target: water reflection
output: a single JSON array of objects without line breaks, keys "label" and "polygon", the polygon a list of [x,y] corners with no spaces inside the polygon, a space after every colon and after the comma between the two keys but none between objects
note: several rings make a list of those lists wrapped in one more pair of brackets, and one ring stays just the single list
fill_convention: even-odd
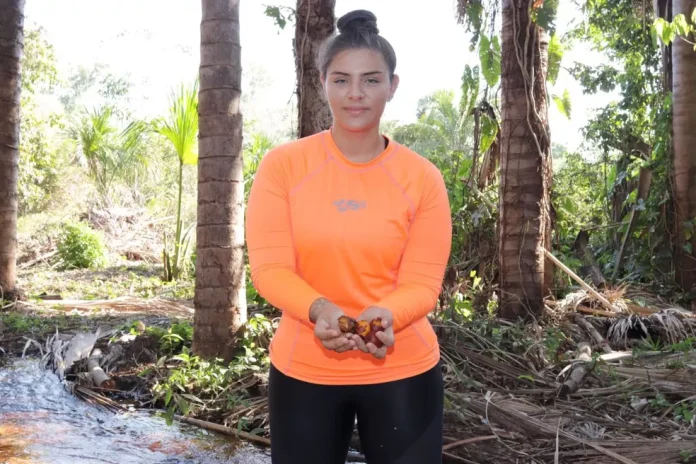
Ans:
[{"label": "water reflection", "polygon": [[164,420],[144,412],[114,414],[94,407],[76,398],[61,385],[55,375],[39,367],[37,360],[22,359],[0,370],[0,463],[14,464],[33,463],[69,464],[96,463],[131,464],[149,463],[166,464],[182,463],[270,464],[270,457],[266,452],[184,424],[165,425]]}]

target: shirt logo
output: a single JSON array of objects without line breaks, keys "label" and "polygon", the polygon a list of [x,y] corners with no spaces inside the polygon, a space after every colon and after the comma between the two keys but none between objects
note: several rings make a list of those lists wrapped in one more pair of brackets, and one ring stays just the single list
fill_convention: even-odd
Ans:
[{"label": "shirt logo", "polygon": [[339,212],[343,212],[362,209],[366,207],[366,202],[364,201],[348,200],[342,199],[333,201],[334,206],[336,207]]}]

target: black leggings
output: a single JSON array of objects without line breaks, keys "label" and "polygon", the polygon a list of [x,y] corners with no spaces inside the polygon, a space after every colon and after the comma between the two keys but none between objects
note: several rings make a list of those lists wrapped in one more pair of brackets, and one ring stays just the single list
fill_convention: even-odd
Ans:
[{"label": "black leggings", "polygon": [[442,464],[443,406],[443,382],[439,363],[434,369],[414,377],[392,382],[372,385],[340,386],[327,386],[308,383],[288,377],[271,365],[269,383],[269,398],[272,464],[344,464],[357,415],[360,442],[368,464]]}]

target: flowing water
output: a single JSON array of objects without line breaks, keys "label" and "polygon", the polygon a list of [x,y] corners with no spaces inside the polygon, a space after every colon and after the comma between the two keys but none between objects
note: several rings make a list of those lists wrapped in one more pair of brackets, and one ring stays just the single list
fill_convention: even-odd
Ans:
[{"label": "flowing water", "polygon": [[0,464],[40,463],[71,464],[103,463],[124,464],[173,464],[177,463],[244,464],[270,464],[270,457],[266,452],[224,437],[182,424],[167,425],[163,419],[146,412],[114,413],[99,409],[75,397],[61,385],[57,377],[52,372],[41,369],[37,360],[22,359],[0,369]]}]

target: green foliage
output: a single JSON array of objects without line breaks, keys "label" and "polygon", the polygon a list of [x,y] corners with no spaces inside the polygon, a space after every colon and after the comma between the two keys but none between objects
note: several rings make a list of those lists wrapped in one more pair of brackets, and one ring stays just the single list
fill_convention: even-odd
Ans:
[{"label": "green foliage", "polygon": [[192,225],[185,234],[182,218],[182,208],[184,165],[195,165],[198,161],[197,147],[198,135],[198,81],[196,80],[192,86],[188,87],[181,85],[178,92],[171,95],[168,119],[160,119],[153,123],[156,132],[165,137],[171,142],[178,157],[179,163],[178,196],[173,258],[165,243],[164,260],[164,281],[177,280],[182,274],[192,266],[186,266],[190,243],[190,233]]},{"label": "green foliage", "polygon": [[61,269],[99,268],[106,264],[106,249],[103,236],[99,232],[92,229],[85,223],[81,222],[64,224],[62,232],[57,247],[58,255],[61,261]]},{"label": "green foliage", "polygon": [[[166,355],[171,355],[184,349],[191,347],[193,336],[193,326],[188,322],[173,323],[164,333],[158,333],[160,339],[159,346],[162,353]],[[146,330],[152,330],[149,326]]]},{"label": "green foliage", "polygon": [[294,9],[286,6],[273,6],[265,5],[265,15],[270,18],[274,19],[274,22],[281,30],[285,28],[286,24],[295,20],[296,12]]},{"label": "green foliage", "polygon": [[494,87],[499,81],[501,73],[501,48],[498,36],[493,36],[491,39],[484,34],[481,34],[479,45],[479,55],[482,73],[487,83],[490,87]]},{"label": "green foliage", "polygon": [[161,135],[167,138],[172,144],[181,164],[188,165],[196,165],[198,159],[197,148],[198,126],[198,82],[197,80],[190,86],[181,85],[176,93],[172,92],[170,99],[169,113],[167,117],[158,119],[153,122],[154,130]]},{"label": "green foliage", "polygon": [[[268,368],[270,362],[267,355],[267,346],[272,336],[273,328],[272,322],[262,315],[255,315],[247,321],[245,335],[241,344],[241,352],[232,362],[225,364],[220,359],[204,360],[192,354],[187,344],[181,345],[181,352],[172,357],[162,356],[156,364],[155,369],[165,368],[166,363],[176,362],[177,366],[170,370],[168,375],[162,382],[158,381],[153,387],[153,393],[157,401],[162,401],[166,409],[165,417],[170,425],[175,414],[187,415],[192,410],[204,407],[208,410],[221,409],[231,409],[246,397],[244,391],[231,393],[227,392],[233,384],[249,373]],[[169,337],[173,340],[184,339],[189,336],[188,328],[183,328],[183,336],[180,329],[178,336]],[[140,374],[147,375],[149,369]]]},{"label": "green foliage", "polygon": [[255,132],[249,137],[245,138],[245,142],[243,154],[244,164],[245,201],[247,200],[254,177],[262,157],[277,145],[277,141],[265,133]]},{"label": "green foliage", "polygon": [[604,183],[604,168],[603,163],[590,161],[578,153],[563,152],[554,158],[554,163],[562,164],[562,168],[554,172],[553,204],[556,211],[558,227],[564,236],[570,239],[574,239],[578,232],[584,228],[604,225],[607,221],[604,202],[606,198],[606,191],[602,187]]},{"label": "green foliage", "polygon": [[566,88],[562,97],[556,96],[558,95],[553,95],[553,99],[560,113],[567,117],[569,120],[571,117],[571,112],[572,104],[570,98],[569,90]]},{"label": "green foliage", "polygon": [[42,211],[50,205],[52,196],[58,192],[67,161],[50,136],[51,131],[62,126],[57,117],[39,115],[33,97],[39,91],[52,89],[58,80],[54,47],[44,39],[45,31],[40,28],[27,28],[24,37],[24,51],[22,59],[22,88],[21,103],[22,117],[20,121],[20,163],[18,192],[20,214]]},{"label": "green foliage", "polygon": [[[472,130],[472,117],[466,109],[471,107],[476,87],[466,87],[466,76],[464,77],[462,101],[457,104],[453,91],[439,90],[419,100],[417,111],[418,121],[414,124],[409,124],[397,127],[393,131],[393,136],[396,141],[406,145],[437,163],[446,163],[454,161],[459,164],[466,153],[470,153]],[[475,74],[471,70],[472,79]]]},{"label": "green foliage", "polygon": [[23,335],[34,334],[40,334],[57,330],[62,331],[68,327],[73,326],[80,320],[79,316],[62,314],[50,317],[33,315],[20,311],[8,311],[6,312],[0,312],[0,328],[9,332]]},{"label": "green foliage", "polygon": [[539,26],[553,35],[555,32],[555,23],[560,0],[535,0],[532,6],[531,16],[534,22]]},{"label": "green foliage", "polygon": [[482,28],[485,22],[485,10],[483,0],[459,0],[458,3],[459,8],[458,15],[459,22],[465,24],[467,28],[467,32],[471,32],[472,34],[470,46],[470,51],[474,51],[479,40]]},{"label": "green foliage", "polygon": [[[664,273],[669,261],[667,221],[662,212],[670,190],[669,179],[671,116],[671,97],[663,90],[660,52],[654,45],[652,36],[656,29],[650,27],[652,19],[643,15],[632,3],[621,0],[587,0],[587,22],[570,32],[570,37],[587,41],[594,49],[605,54],[609,62],[596,67],[576,63],[570,70],[587,93],[619,91],[619,98],[598,110],[585,129],[587,144],[592,147],[586,157],[601,158],[601,182],[594,185],[604,185],[604,218],[601,222],[593,213],[595,223],[601,224],[605,221],[612,223],[592,234],[595,250],[600,253],[598,260],[606,272],[614,269],[615,251],[620,244],[627,227],[628,215],[635,206],[640,212],[639,219],[633,232],[622,267],[626,278],[653,281]],[[641,166],[652,170],[652,184],[647,202],[637,203],[638,178]],[[576,183],[586,175],[586,171],[578,172],[575,178]],[[577,207],[575,214],[583,213],[584,208]]]},{"label": "green foliage", "polygon": [[20,137],[22,142],[20,146],[20,162],[18,191],[19,199],[19,215],[43,211],[50,205],[54,195],[60,190],[67,161],[62,151],[58,149],[49,137],[51,129],[60,127],[60,123],[54,118],[45,119],[37,115],[33,103],[25,100],[22,105],[23,116],[20,122]]},{"label": "green foliage", "polygon": [[678,37],[682,40],[694,46],[694,51],[696,51],[696,43],[689,40],[692,33],[696,33],[696,9],[694,9],[690,18],[690,22],[684,14],[679,14],[675,16],[671,23],[663,18],[656,18],[653,23],[651,29],[651,35],[653,39],[653,44],[657,46],[658,40],[665,46],[669,45]]},{"label": "green foliage", "polygon": [[37,28],[27,28],[24,35],[24,42],[22,62],[22,92],[25,94],[33,94],[42,89],[50,90],[58,81],[58,72],[56,66],[56,61],[54,47],[44,38],[45,32],[41,26]]},{"label": "green foliage", "polygon": [[147,124],[141,121],[128,122],[124,129],[120,131],[113,119],[114,109],[109,106],[103,106],[90,111],[86,109],[80,118],[69,127],[67,132],[71,139],[77,144],[78,162],[86,166],[89,177],[93,181],[99,196],[99,201],[108,206],[111,202],[113,184],[119,180],[126,180],[137,176],[148,165],[146,154],[143,149],[147,129]]},{"label": "green foliage", "polygon": [[479,94],[480,78],[479,66],[470,67],[469,65],[465,65],[465,69],[462,78],[461,90],[462,94],[459,109],[461,115],[469,115],[473,109],[477,104]]},{"label": "green foliage", "polygon": [[551,35],[548,48],[548,79],[553,85],[557,81],[561,66],[562,59],[565,51],[562,43],[557,34]]},{"label": "green foliage", "polygon": [[95,94],[100,97],[94,106],[107,106],[113,108],[113,113],[122,119],[128,119],[130,115],[128,97],[133,84],[127,77],[117,75],[109,71],[108,66],[101,63],[96,63],[90,68],[80,66],[72,70],[67,78],[57,90],[57,95],[67,115],[71,116],[83,106],[86,100],[94,98]]}]

